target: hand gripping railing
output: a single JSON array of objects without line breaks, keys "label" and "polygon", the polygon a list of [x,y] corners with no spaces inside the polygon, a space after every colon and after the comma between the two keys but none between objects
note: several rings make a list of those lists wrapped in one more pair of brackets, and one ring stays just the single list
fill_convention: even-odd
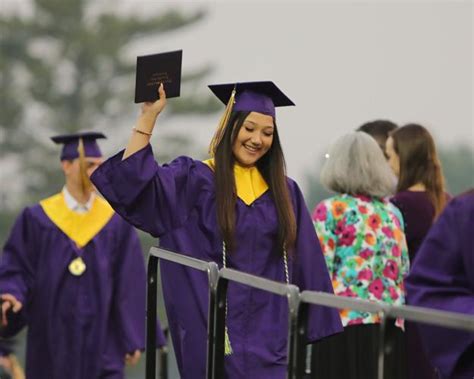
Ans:
[{"label": "hand gripping railing", "polygon": [[301,379],[305,376],[306,358],[306,348],[308,315],[309,305],[313,304],[342,309],[346,308],[360,311],[364,311],[374,313],[379,313],[381,317],[378,353],[378,379],[383,379],[384,369],[385,327],[388,318],[402,318],[407,320],[437,325],[452,328],[474,331],[474,316],[465,315],[459,313],[436,310],[426,308],[410,306],[391,306],[387,304],[333,295],[321,292],[303,291],[300,295],[300,301],[298,313],[297,328],[294,341],[295,346],[293,352],[294,356],[292,360],[296,367],[292,370],[295,374],[294,379]]},{"label": "hand gripping railing", "polygon": [[147,322],[146,349],[146,379],[155,379],[156,375],[156,331],[157,309],[157,272],[159,259],[175,263],[201,271],[207,272],[209,285],[209,303],[208,326],[208,348],[207,377],[210,378],[211,368],[213,366],[212,357],[213,359],[212,349],[214,337],[213,335],[214,329],[214,319],[215,297],[217,285],[218,273],[218,265],[214,262],[207,262],[183,255],[175,253],[156,247],[152,247],[149,254],[148,265],[147,302]]},{"label": "hand gripping railing", "polygon": [[227,289],[229,281],[235,282],[268,292],[287,297],[289,310],[288,331],[288,355],[289,359],[287,373],[287,378],[293,378],[293,372],[294,364],[291,360],[294,355],[292,352],[294,335],[296,330],[299,298],[299,289],[295,285],[278,282],[249,274],[226,268],[222,268],[219,273],[216,295],[215,311],[214,318],[214,335],[215,339],[213,357],[212,361],[214,362],[212,379],[220,379],[225,377],[224,370],[224,363],[226,308]]}]

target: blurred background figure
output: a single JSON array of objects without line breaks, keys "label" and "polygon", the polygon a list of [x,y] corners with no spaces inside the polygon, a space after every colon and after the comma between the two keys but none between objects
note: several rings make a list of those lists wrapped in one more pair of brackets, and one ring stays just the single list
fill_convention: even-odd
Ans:
[{"label": "blurred background figure", "polygon": [[[402,211],[410,259],[413,263],[419,247],[435,219],[442,211],[448,199],[446,191],[444,178],[440,162],[437,153],[434,140],[426,128],[417,124],[408,124],[393,131],[387,141],[386,146],[386,152],[390,166],[398,179],[396,195],[390,200]],[[414,323],[406,322],[409,377],[413,379],[436,378],[436,374],[426,357]]]},{"label": "blurred background figure", "polygon": [[[312,217],[323,251],[336,295],[383,302],[402,306],[405,302],[403,279],[408,271],[409,263],[401,213],[387,198],[393,191],[395,179],[381,150],[373,138],[362,132],[353,132],[342,137],[331,147],[328,158],[321,171],[321,181],[325,187],[337,194],[319,203],[314,210]],[[366,379],[375,378],[377,373],[377,354],[380,319],[378,315],[346,309],[340,312],[345,329],[344,333],[329,338],[313,346],[312,373],[315,378],[355,378]],[[397,320],[397,327],[392,322],[387,325],[392,342],[391,351],[386,363],[386,378],[406,378],[405,370],[401,322]]]},{"label": "blurred background figure", "polygon": [[402,212],[405,224],[410,260],[414,259],[417,250],[436,217],[441,213],[449,197],[446,192],[444,177],[434,141],[427,129],[420,125],[414,124],[409,124],[393,131],[387,141],[386,148],[389,163],[393,171],[398,178],[396,193],[392,201]]},{"label": "blurred background figure", "polygon": [[16,357],[13,353],[13,341],[11,340],[8,341],[0,338],[0,379],[25,379],[24,372]]},{"label": "blurred background figure", "polygon": [[[406,282],[407,293],[409,304],[419,306],[474,315],[474,188],[470,191],[450,201],[425,238],[418,252]],[[474,333],[465,331],[432,326],[425,324],[417,324],[426,350],[433,365],[439,370],[442,378],[452,378],[457,379],[474,377]]]},{"label": "blurred background figure", "polygon": [[0,356],[0,379],[25,379],[24,372],[19,363],[15,355],[11,354],[6,356]]},{"label": "blurred background figure", "polygon": [[357,130],[364,132],[372,136],[376,141],[382,150],[385,157],[388,159],[385,149],[386,142],[388,138],[390,133],[395,130],[398,126],[391,121],[382,119],[378,119],[373,121],[368,122],[360,126]]},{"label": "blurred background figure", "polygon": [[[2,301],[0,336],[7,338],[16,334],[28,324],[26,371],[28,378],[73,379],[124,378],[124,363],[136,365],[145,346],[145,312],[146,274],[143,256],[136,231],[111,209],[108,203],[97,195],[89,177],[102,161],[102,155],[96,140],[105,137],[102,133],[87,132],[53,137],[53,142],[63,145],[60,158],[66,183],[61,192],[25,209],[18,218],[4,247],[0,262],[0,297]],[[159,335],[160,344],[164,343],[163,336]]]}]

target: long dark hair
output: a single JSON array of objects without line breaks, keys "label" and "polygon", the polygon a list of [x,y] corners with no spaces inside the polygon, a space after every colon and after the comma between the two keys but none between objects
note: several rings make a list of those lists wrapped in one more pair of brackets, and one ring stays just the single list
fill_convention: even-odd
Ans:
[{"label": "long dark hair", "polygon": [[[226,127],[222,139],[217,146],[214,159],[215,171],[217,218],[220,230],[227,248],[231,252],[236,248],[235,234],[235,206],[237,199],[234,175],[234,168],[235,158],[232,151],[233,145],[244,122],[250,112],[232,112]],[[286,178],[286,169],[284,157],[275,122],[274,125],[273,142],[266,154],[258,161],[256,165],[267,184],[274,201],[279,221],[277,243],[277,251],[281,252],[284,247],[289,251],[294,247],[296,236],[296,221]]]},{"label": "long dark hair", "polygon": [[438,157],[434,141],[431,135],[423,126],[416,124],[409,124],[393,131],[391,134],[394,149],[399,157],[400,162],[399,179],[397,188],[397,192],[403,191],[418,183],[423,183],[435,209],[435,218],[439,215],[446,204],[445,184],[440,161]]}]

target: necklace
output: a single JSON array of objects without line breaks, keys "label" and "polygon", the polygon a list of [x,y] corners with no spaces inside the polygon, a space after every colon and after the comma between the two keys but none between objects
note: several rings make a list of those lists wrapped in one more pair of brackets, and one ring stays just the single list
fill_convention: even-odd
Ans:
[{"label": "necklace", "polygon": [[[227,322],[225,322],[225,339],[224,344],[225,342],[224,348],[225,346],[224,353],[226,355],[231,355],[233,351],[232,352],[232,348],[230,340],[227,326]],[[287,253],[285,248],[283,251],[284,270],[285,274],[286,284],[290,284],[289,281],[289,272],[288,268]],[[222,250],[223,254],[223,267],[225,268],[227,267],[226,260],[226,245],[224,241],[223,242]],[[225,319],[227,319],[228,304],[226,299],[225,314]]]}]

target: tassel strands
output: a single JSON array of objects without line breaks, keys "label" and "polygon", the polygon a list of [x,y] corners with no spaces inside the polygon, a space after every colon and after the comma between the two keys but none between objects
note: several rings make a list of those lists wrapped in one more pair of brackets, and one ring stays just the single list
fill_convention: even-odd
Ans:
[{"label": "tassel strands", "polygon": [[[224,355],[227,356],[231,355],[233,352],[228,331],[227,325],[227,321],[228,305],[226,300],[225,317],[226,321],[225,322],[225,328]],[[285,278],[286,284],[290,284],[289,276],[287,252],[285,248],[283,251],[283,258]],[[222,246],[223,260],[223,267],[225,268],[227,267],[226,256],[226,246],[224,241]]]},{"label": "tassel strands", "polygon": [[[224,352],[224,355],[227,356],[231,355],[233,353],[231,344],[228,331],[227,324],[227,302],[226,300],[225,316],[226,320],[225,331]],[[226,246],[224,241],[223,243],[223,248],[222,246],[223,256],[223,267],[226,268]]]},{"label": "tassel strands", "polygon": [[87,174],[87,171],[85,157],[85,152],[84,143],[82,138],[79,138],[78,145],[79,160],[82,189],[84,195],[87,196],[87,195],[92,187],[92,184]]},{"label": "tassel strands", "polygon": [[228,332],[227,326],[225,326],[225,340],[224,351],[224,355],[227,356],[231,355],[233,353]]},{"label": "tassel strands", "polygon": [[225,130],[227,124],[230,118],[233,108],[235,102],[236,88],[235,85],[230,97],[225,110],[221,118],[217,129],[210,143],[208,153],[214,158],[217,147],[221,141],[223,137]]}]

